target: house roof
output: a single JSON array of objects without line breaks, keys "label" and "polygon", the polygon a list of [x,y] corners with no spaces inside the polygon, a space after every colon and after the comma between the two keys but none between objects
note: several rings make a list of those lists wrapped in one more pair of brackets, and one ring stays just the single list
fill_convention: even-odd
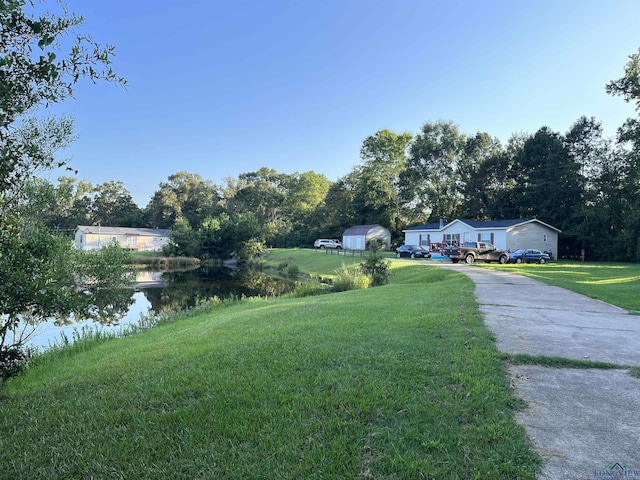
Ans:
[{"label": "house roof", "polygon": [[419,225],[411,227],[410,227],[404,230],[405,231],[418,230],[438,230],[441,228],[439,223],[431,223],[427,224]]},{"label": "house roof", "polygon": [[118,235],[119,235],[168,237],[170,234],[170,229],[139,228],[121,227],[99,226],[87,226],[79,225],[76,230],[78,230],[86,234]]},{"label": "house roof", "polygon": [[354,226],[344,231],[343,236],[365,235],[371,230],[377,227],[384,228],[377,224],[373,224],[369,225],[364,225]]},{"label": "house roof", "polygon": [[520,219],[492,220],[486,221],[463,219],[457,219],[442,226],[438,223],[433,223],[415,226],[409,228],[403,231],[440,231],[455,223],[463,223],[471,227],[476,230],[488,229],[499,230],[506,230],[512,227],[529,223],[538,223],[558,232],[562,231],[537,219]]}]

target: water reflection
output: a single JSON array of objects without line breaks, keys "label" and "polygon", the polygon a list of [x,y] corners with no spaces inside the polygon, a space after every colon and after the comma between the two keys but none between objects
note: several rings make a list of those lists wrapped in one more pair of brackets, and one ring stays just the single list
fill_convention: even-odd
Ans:
[{"label": "water reflection", "polygon": [[250,269],[244,269],[236,270],[224,267],[201,267],[186,271],[169,271],[161,273],[159,277],[157,272],[144,272],[151,274],[142,278],[143,282],[137,283],[137,288],[142,290],[151,305],[151,310],[155,313],[176,309],[192,308],[199,303],[215,297],[224,298],[247,296],[261,296],[274,297],[292,291],[294,287],[293,283],[267,276],[262,272]]},{"label": "water reflection", "polygon": [[44,348],[59,338],[62,332],[70,339],[72,331],[84,327],[102,327],[107,331],[117,329],[124,325],[137,322],[142,314],[153,313],[160,313],[175,309],[191,308],[202,302],[215,297],[222,299],[233,297],[252,296],[274,297],[292,291],[295,286],[293,282],[267,276],[263,272],[250,269],[234,269],[223,267],[200,267],[188,270],[157,272],[159,271],[139,271],[136,276],[135,290],[102,291],[98,301],[105,314],[94,321],[75,322],[69,321],[54,321],[38,326],[36,334],[27,344]]}]

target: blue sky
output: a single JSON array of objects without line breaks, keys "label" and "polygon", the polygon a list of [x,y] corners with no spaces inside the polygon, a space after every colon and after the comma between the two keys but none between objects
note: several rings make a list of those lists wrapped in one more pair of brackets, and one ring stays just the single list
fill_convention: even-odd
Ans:
[{"label": "blue sky", "polygon": [[533,133],[544,125],[564,134],[581,115],[597,117],[610,137],[626,118],[635,115],[632,106],[605,93],[605,83],[621,77],[629,56],[640,48],[640,1],[564,0],[542,1],[294,0],[66,0],[70,10],[86,17],[82,30],[99,42],[116,45],[115,70],[129,82],[126,89],[110,84],[81,83],[74,98],[56,107],[53,111],[74,116],[78,139],[64,154],[80,178],[95,184],[121,179],[142,208],[162,181],[177,171],[193,172],[220,184],[224,178],[268,166],[283,174],[313,170],[335,180],[351,171],[360,162],[359,149],[364,138],[384,128],[417,134],[426,121],[453,120],[464,134],[485,131],[505,142],[515,132]]}]

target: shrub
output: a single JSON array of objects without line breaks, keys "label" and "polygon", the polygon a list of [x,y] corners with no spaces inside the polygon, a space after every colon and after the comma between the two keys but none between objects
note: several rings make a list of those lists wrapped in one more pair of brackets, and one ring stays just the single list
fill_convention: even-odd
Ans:
[{"label": "shrub", "polygon": [[370,278],[371,284],[370,286],[378,286],[388,284],[391,273],[389,269],[390,267],[390,262],[385,260],[379,253],[380,246],[377,241],[371,241],[370,244],[371,253],[367,258],[365,262],[360,265],[362,272]]},{"label": "shrub", "polygon": [[0,345],[0,380],[5,380],[12,376],[17,375],[23,368],[27,360],[27,353],[24,348],[18,345],[14,345],[8,346]]},{"label": "shrub", "polygon": [[294,297],[300,298],[309,296],[313,296],[321,294],[326,293],[326,287],[315,281],[305,282],[297,283],[295,288],[290,295]]},{"label": "shrub", "polygon": [[368,288],[370,284],[370,278],[359,269],[350,271],[347,266],[343,262],[341,269],[337,272],[337,277],[333,282],[333,290],[337,292]]},{"label": "shrub", "polygon": [[291,264],[287,266],[287,273],[291,275],[295,275],[299,273],[299,269],[298,265],[294,264]]}]

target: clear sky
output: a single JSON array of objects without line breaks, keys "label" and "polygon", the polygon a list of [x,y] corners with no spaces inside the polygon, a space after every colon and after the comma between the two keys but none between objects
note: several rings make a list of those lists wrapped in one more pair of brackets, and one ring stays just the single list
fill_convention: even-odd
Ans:
[{"label": "clear sky", "polygon": [[450,119],[467,135],[483,130],[505,142],[515,132],[533,133],[544,125],[564,134],[582,114],[601,121],[608,137],[634,112],[632,105],[605,93],[605,84],[621,77],[629,56],[640,48],[640,0],[502,0],[388,0],[66,0],[70,10],[86,17],[83,29],[97,41],[115,45],[114,69],[129,82],[126,89],[112,84],[81,83],[74,97],[53,110],[75,116],[77,140],[64,154],[80,178],[95,184],[121,179],[139,205],[144,208],[161,181],[180,170],[198,174],[215,182],[266,166],[282,173],[314,171],[334,180],[350,172],[360,162],[359,149],[364,138],[384,128],[417,134],[425,122]]}]

